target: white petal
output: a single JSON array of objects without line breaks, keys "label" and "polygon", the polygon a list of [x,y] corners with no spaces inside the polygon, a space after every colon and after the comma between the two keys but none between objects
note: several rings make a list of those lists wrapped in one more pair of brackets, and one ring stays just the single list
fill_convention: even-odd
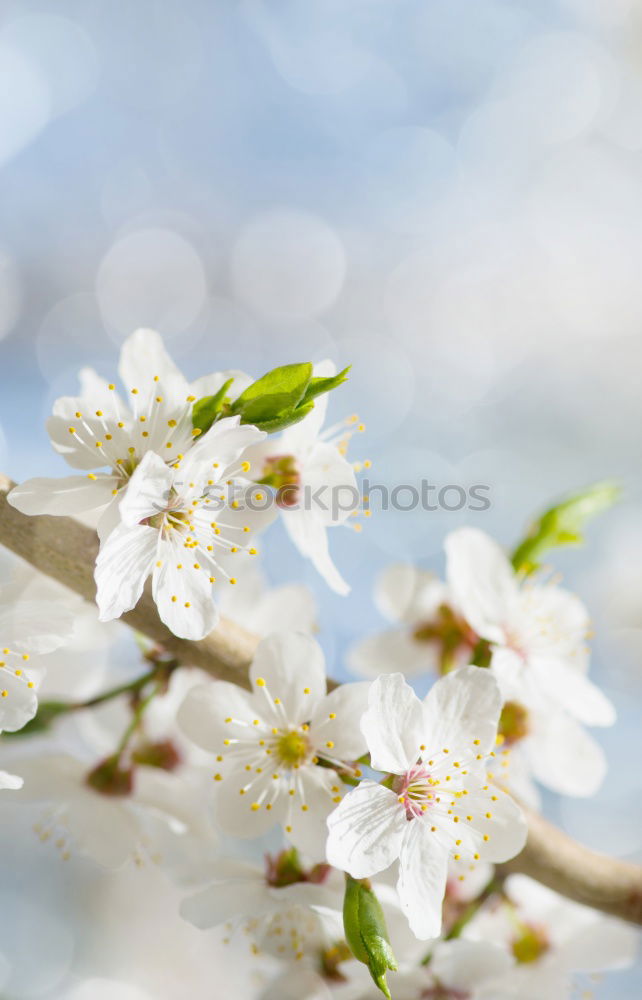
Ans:
[{"label": "white petal", "polygon": [[392,564],[378,576],[375,586],[375,601],[381,613],[391,621],[415,625],[433,616],[440,604],[447,603],[448,593],[446,586],[432,573],[409,564]]},{"label": "white petal", "polygon": [[0,789],[5,790],[19,790],[23,785],[23,780],[21,777],[14,775],[0,769]]},{"label": "white petal", "polygon": [[400,852],[399,878],[397,888],[402,906],[414,934],[422,940],[439,936],[442,920],[442,905],[446,888],[448,868],[448,855],[431,835],[429,826],[421,820],[409,821]]},{"label": "white petal", "polygon": [[209,571],[198,563],[199,569],[194,568],[193,556],[180,544],[172,540],[161,542],[158,548],[158,559],[153,572],[152,591],[161,619],[177,637],[199,640],[211,632],[218,622],[219,614],[213,599]]},{"label": "white petal", "polygon": [[216,394],[231,377],[234,381],[229,390],[230,398],[235,399],[255,380],[241,370],[231,369],[202,376],[189,384],[189,393],[199,399]]},{"label": "white petal", "polygon": [[360,505],[360,496],[353,466],[341,454],[335,445],[318,442],[300,464],[301,486],[308,491],[310,499],[318,497],[322,502],[315,507],[314,511],[321,523],[330,526],[341,524],[350,516],[352,510],[358,509]]},{"label": "white petal", "polygon": [[122,457],[120,451],[124,431],[118,427],[116,419],[83,415],[82,418],[73,417],[71,421],[54,415],[47,419],[46,427],[53,447],[73,468],[89,470],[106,466],[114,467],[118,458]]},{"label": "white petal", "polygon": [[[250,678],[257,692],[263,692],[268,704],[272,704],[275,697],[281,700],[289,723],[294,725],[309,721],[317,703],[326,695],[325,661],[321,648],[311,636],[298,632],[284,632],[271,635],[259,642],[250,670]],[[265,681],[264,685],[258,684],[259,680]]]},{"label": "white petal", "polygon": [[59,648],[70,639],[74,631],[75,608],[65,606],[60,600],[60,593],[55,604],[50,600],[22,600],[13,593],[13,588],[3,588],[0,592],[0,650],[6,646],[15,652],[41,654],[47,654]]},{"label": "white petal", "polygon": [[344,596],[349,592],[350,588],[335,566],[330,556],[328,542],[326,526],[320,518],[316,510],[292,509],[283,512],[283,521],[289,536],[302,555],[310,559],[317,570],[331,588],[337,593]]},{"label": "white petal", "polygon": [[14,488],[8,495],[9,503],[24,514],[31,515],[43,514],[68,516],[78,513],[101,508],[112,500],[112,492],[119,482],[116,476],[97,474],[91,479],[84,475],[66,477],[61,479],[49,478],[37,478],[28,480]]},{"label": "white petal", "polygon": [[19,730],[36,715],[37,707],[37,697],[35,688],[27,686],[31,683],[26,675],[16,676],[8,666],[0,669],[0,731],[15,732]]},{"label": "white petal", "polygon": [[[285,813],[287,795],[283,786],[273,780],[270,767],[260,776],[249,774],[242,768],[223,775],[222,780],[216,782],[216,818],[222,830],[231,835],[244,839],[259,837],[268,832],[274,825],[283,821]],[[271,810],[266,810],[267,803],[271,803]],[[260,808],[252,808],[258,804]]]},{"label": "white petal", "polygon": [[252,915],[257,913],[263,903],[266,892],[265,882],[256,876],[253,880],[245,878],[239,879],[233,877],[228,880],[214,883],[203,890],[183,900],[180,907],[181,916],[200,929],[207,929],[228,921],[240,915]]},{"label": "white petal", "polygon": [[122,802],[115,802],[97,793],[93,794],[88,792],[72,800],[66,811],[66,821],[73,839],[80,849],[100,865],[109,868],[119,868],[130,858],[136,847],[138,838],[136,826],[133,816]]},{"label": "white petal", "polygon": [[[524,847],[527,835],[527,827],[523,814],[515,802],[505,793],[491,784],[486,793],[481,786],[476,790],[472,788],[459,807],[461,819],[456,832],[464,841],[464,848],[470,849],[468,838],[472,839],[473,850],[479,854],[482,861],[496,863],[506,861],[516,856]],[[472,820],[464,819],[465,814],[472,816]]]},{"label": "white petal", "polygon": [[367,748],[366,740],[360,728],[361,719],[367,709],[370,684],[366,682],[345,683],[337,688],[318,703],[310,719],[309,738],[315,747],[324,748],[327,741],[333,742],[331,753],[334,758],[346,761],[356,760],[366,752]]},{"label": "white petal", "polygon": [[557,702],[579,721],[587,725],[608,726],[615,722],[616,716],[614,707],[598,687],[594,684],[581,672],[570,664],[559,660],[538,658],[529,665],[533,671],[535,683],[541,686],[542,691]]},{"label": "white petal", "polygon": [[257,710],[250,695],[235,685],[224,681],[216,681],[208,684],[197,685],[188,692],[178,711],[177,722],[187,737],[200,747],[214,754],[221,754],[227,751],[222,740],[246,735],[247,730],[244,726],[225,722],[229,718],[251,726]]},{"label": "white petal", "polygon": [[[333,788],[342,785],[335,772],[329,769],[311,765],[301,769],[299,777],[300,781],[301,794],[292,798],[291,809],[286,818],[286,824],[292,828],[286,833],[290,842],[314,862],[324,861],[327,838],[327,817],[335,807]],[[306,805],[307,809],[303,811],[301,805]]]},{"label": "white petal", "polygon": [[424,738],[423,707],[413,690],[405,681],[402,674],[381,675],[370,687],[368,709],[361,720],[361,729],[366,739],[371,756],[372,767],[377,770],[401,774],[414,764],[420,755],[420,746]]},{"label": "white petal", "polygon": [[[266,433],[249,424],[240,425],[240,416],[233,416],[224,418],[216,422],[205,434],[198,438],[197,442],[188,455],[187,460],[190,464],[203,461],[217,461],[222,470],[235,464],[246,449],[257,444],[266,438]],[[182,469],[190,467],[184,463]]]},{"label": "white petal", "polygon": [[519,593],[513,570],[507,557],[499,545],[482,531],[472,528],[463,528],[449,534],[445,541],[447,560],[447,578],[454,602],[466,620],[478,634],[492,641],[503,641],[503,627],[518,600]]},{"label": "white petal", "polygon": [[120,516],[124,524],[131,526],[138,524],[145,519],[166,510],[168,503],[175,474],[155,452],[147,452],[129,480],[125,494],[120,503]]},{"label": "white petal", "polygon": [[430,969],[437,979],[447,987],[465,993],[476,989],[508,971],[513,965],[506,951],[490,941],[470,941],[462,939],[440,942],[436,947],[430,960]]},{"label": "white petal", "polygon": [[[151,396],[159,393],[169,402],[177,406],[184,405],[189,394],[189,389],[187,381],[169,356],[158,333],[148,329],[138,329],[122,344],[119,366],[119,374],[128,394],[128,398],[136,413],[146,411]],[[131,389],[138,389],[137,393],[132,394]]]},{"label": "white petal", "polygon": [[604,753],[592,736],[587,733],[579,723],[564,713],[559,712],[538,713],[534,720],[534,727],[529,746],[529,759],[534,777],[549,788],[562,794],[576,796],[591,796],[596,793],[606,776],[607,764]]},{"label": "white petal", "polygon": [[[122,421],[130,420],[132,415],[116,390],[109,388],[109,383],[90,368],[86,367],[79,371],[79,378],[81,389],[81,397],[77,402],[81,404],[73,406],[74,411],[86,409],[90,405],[94,406],[92,412],[97,408],[103,411],[107,418]],[[74,412],[68,412],[59,414],[70,418],[74,416]],[[54,413],[60,412],[54,406]]]},{"label": "white petal", "polygon": [[368,779],[349,792],[328,818],[329,835],[326,848],[328,862],[340,870],[349,872],[355,878],[368,877],[385,870],[398,858],[404,833],[408,823],[405,812],[394,792]]},{"label": "white petal", "polygon": [[[296,628],[298,631],[309,632],[315,631],[317,616],[316,602],[310,590],[304,584],[291,584],[273,588],[264,592],[258,602],[254,604],[245,617],[251,624],[251,630],[261,635],[266,635],[273,631],[284,631]],[[244,583],[248,573],[247,568],[239,579],[239,583]],[[234,619],[243,624],[243,616]],[[232,592],[237,588],[231,588]]]},{"label": "white petal", "polygon": [[587,912],[583,924],[560,948],[560,958],[570,971],[597,972],[609,969],[624,968],[634,963],[639,950],[639,931],[634,927],[594,912]]},{"label": "white petal", "polygon": [[114,529],[121,523],[120,510],[120,505],[123,495],[122,488],[117,495],[112,495],[109,502],[100,515],[96,528],[101,543],[105,541]]},{"label": "white petal", "polygon": [[376,677],[383,673],[400,672],[406,676],[414,676],[427,672],[434,672],[439,664],[435,646],[415,639],[409,629],[397,628],[375,634],[367,637],[350,648],[347,655],[348,665],[352,671],[361,676]]},{"label": "white petal", "polygon": [[462,748],[472,749],[474,740],[480,740],[479,753],[488,753],[495,745],[496,731],[502,704],[498,683],[490,670],[468,665],[439,679],[430,690],[424,702],[425,720],[424,740],[430,753],[440,748]]},{"label": "white petal", "polygon": [[131,527],[122,525],[113,531],[102,545],[96,563],[95,576],[97,587],[96,599],[100,613],[100,620],[107,621],[116,618],[136,605],[142,593],[145,581],[151,570],[155,560],[159,534],[157,530],[148,526],[138,525]]}]

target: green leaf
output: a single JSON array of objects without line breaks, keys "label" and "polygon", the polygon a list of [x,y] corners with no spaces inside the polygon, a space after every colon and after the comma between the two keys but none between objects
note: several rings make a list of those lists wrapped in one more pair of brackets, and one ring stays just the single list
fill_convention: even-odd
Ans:
[{"label": "green leaf", "polygon": [[381,905],[367,880],[356,880],[346,874],[346,881],[343,912],[344,928],[347,942],[355,958],[367,965],[375,984],[388,1000],[392,1000],[386,979],[387,970],[397,970],[397,965],[389,940],[385,919]]},{"label": "green leaf", "polygon": [[329,392],[344,383],[347,379],[351,366],[348,366],[337,374],[329,377],[313,377],[310,381],[303,397],[301,405],[302,405],[322,394]]},{"label": "green leaf", "polygon": [[194,428],[200,430],[202,434],[208,431],[221,412],[226,398],[227,392],[235,379],[229,378],[214,395],[204,397],[194,403],[192,414],[192,423]]},{"label": "green leaf", "polygon": [[[293,411],[284,412],[269,420],[258,421],[255,425],[259,429],[268,433],[272,433],[282,430],[299,422],[314,408],[314,401],[299,406]],[[242,419],[242,423],[247,422]]]},{"label": "green leaf", "polygon": [[282,415],[293,412],[302,400],[312,377],[313,367],[311,362],[281,366],[272,370],[250,385],[232,404],[230,410],[231,414],[241,414],[241,423],[249,423],[259,426],[259,422],[270,422]]},{"label": "green leaf", "polygon": [[527,537],[516,548],[512,557],[513,568],[517,571],[531,573],[538,568],[543,554],[551,548],[567,545],[577,545],[583,543],[583,533],[585,526],[590,519],[613,505],[619,498],[621,491],[619,485],[609,482],[602,482],[594,485],[547,510],[531,527]]}]

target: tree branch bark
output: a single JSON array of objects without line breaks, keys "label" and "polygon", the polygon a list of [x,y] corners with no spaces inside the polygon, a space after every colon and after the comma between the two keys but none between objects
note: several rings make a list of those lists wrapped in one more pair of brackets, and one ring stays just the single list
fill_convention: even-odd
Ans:
[{"label": "tree branch bark", "polygon": [[[538,815],[526,810],[529,826],[528,843],[520,855],[501,867],[503,873],[519,872],[527,875],[571,899],[611,915],[642,925],[642,868],[592,851],[576,842]],[[0,543],[41,571],[92,602],[95,598],[94,565],[99,543],[95,532],[71,518],[43,516],[27,517],[11,507],[6,498],[14,483],[0,474]],[[198,666],[217,678],[226,680],[248,688],[248,670],[258,638],[231,621],[223,619],[212,633],[198,642],[176,638],[160,620],[150,592],[146,590],[136,608],[122,617],[133,628],[159,643],[184,664]]]}]

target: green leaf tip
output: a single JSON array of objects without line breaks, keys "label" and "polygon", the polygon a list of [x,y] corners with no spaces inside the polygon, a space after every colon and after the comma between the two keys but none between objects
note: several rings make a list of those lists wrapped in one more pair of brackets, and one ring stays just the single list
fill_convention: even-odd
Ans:
[{"label": "green leaf tip", "polygon": [[204,433],[209,429],[221,413],[226,402],[227,394],[234,380],[230,377],[221,387],[216,394],[205,397],[195,402],[192,412],[192,422],[194,429]]},{"label": "green leaf tip", "polygon": [[392,1000],[386,978],[387,971],[396,971],[397,965],[389,940],[384,914],[380,903],[368,880],[358,880],[346,875],[343,915],[346,940],[355,958],[368,966],[370,973],[375,984],[388,1000]]},{"label": "green leaf tip", "polygon": [[513,554],[512,561],[514,569],[529,574],[539,567],[541,558],[548,549],[568,545],[580,545],[583,541],[583,532],[586,525],[593,517],[614,505],[621,495],[621,488],[614,482],[604,481],[595,484],[548,509],[532,526],[527,537],[518,545]]}]

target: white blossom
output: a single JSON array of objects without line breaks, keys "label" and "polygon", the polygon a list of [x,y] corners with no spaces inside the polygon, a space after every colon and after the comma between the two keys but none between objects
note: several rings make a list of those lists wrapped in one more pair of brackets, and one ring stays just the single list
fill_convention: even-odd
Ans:
[{"label": "white blossom", "polygon": [[217,819],[225,831],[240,837],[258,837],[278,823],[282,825],[290,841],[313,859],[323,858],[326,835],[324,821],[334,804],[340,801],[345,788],[337,772],[347,768],[364,753],[367,744],[358,724],[366,704],[368,683],[345,684],[326,695],[326,680],[323,654],[317,643],[308,635],[293,632],[271,635],[259,644],[250,670],[251,694],[227,682],[218,681],[192,689],[177,716],[185,733],[197,744],[216,756]]},{"label": "white blossom", "polygon": [[[41,754],[10,762],[25,782],[11,800],[20,804],[39,802],[48,804],[48,810],[33,828],[43,842],[52,842],[65,860],[74,852],[80,852],[104,867],[119,868],[128,861],[139,860],[143,854],[154,855],[154,846],[147,836],[147,814],[163,819],[165,826],[170,826],[177,836],[185,836],[188,848],[192,847],[189,834],[212,840],[213,834],[202,813],[200,801],[180,778],[157,768],[138,766],[133,773],[131,790],[121,794],[114,791],[99,791],[87,780],[93,767],[82,759],[62,752]],[[161,861],[157,853],[154,860]]]},{"label": "white blossom", "polygon": [[497,985],[489,1000],[541,1000],[544,996],[564,1000],[574,995],[574,973],[594,973],[628,966],[633,963],[639,948],[638,934],[631,926],[564,898],[547,888],[522,875],[513,875],[506,880],[504,902],[486,905],[464,930],[465,937],[478,942],[492,942],[503,949],[513,962],[512,967]]},{"label": "white blossom", "polygon": [[409,677],[428,672],[446,672],[469,662],[478,637],[463,619],[455,612],[449,588],[432,573],[408,564],[394,564],[379,575],[375,587],[375,601],[380,611],[395,626],[359,640],[349,649],[348,660],[350,668],[360,676],[375,677],[383,673],[400,672]]},{"label": "white blossom", "polygon": [[[28,480],[14,489],[9,496],[10,503],[24,514],[67,515],[95,511],[100,512],[99,533],[104,538],[118,523],[118,504],[134,471],[148,451],[155,452],[171,465],[189,451],[199,435],[192,422],[193,405],[199,398],[216,393],[229,378],[234,377],[234,392],[242,392],[251,381],[243,373],[230,371],[205,376],[191,383],[186,380],[166,352],[160,337],[155,331],[140,328],[126,340],[121,349],[119,373],[127,394],[125,402],[113,383],[107,382],[89,368],[80,372],[81,392],[79,396],[58,398],[47,426],[53,448],[74,468],[83,473],[61,479],[39,478]],[[200,444],[208,438],[206,434],[201,437]]]},{"label": "white blossom", "polygon": [[169,468],[156,453],[148,452],[131,477],[127,493],[120,506],[121,524],[102,542],[96,565],[97,600],[101,621],[110,620],[135,606],[140,597],[147,577],[152,575],[152,593],[161,618],[176,636],[199,640],[212,629],[218,620],[218,612],[212,598],[212,586],[222,573],[234,584],[237,577],[228,577],[218,557],[218,552],[235,553],[248,549],[252,529],[263,525],[270,512],[254,510],[244,500],[247,483],[239,457],[249,443],[263,439],[264,434],[251,426],[240,426],[238,417],[228,417],[219,422],[210,430],[206,460],[200,447],[195,448],[184,460]]},{"label": "white blossom", "polygon": [[470,666],[438,680],[422,703],[399,674],[384,675],[372,684],[368,710],[360,723],[370,751],[372,768],[389,773],[391,779],[383,785],[367,779],[349,793],[328,819],[327,860],[357,878],[370,877],[400,859],[398,890],[401,903],[417,938],[437,937],[441,926],[441,907],[445,892],[449,859],[492,862],[506,860],[518,853],[525,843],[526,829],[522,815],[513,801],[490,782],[484,769],[488,755],[492,755],[501,704],[497,683],[488,671]]}]

